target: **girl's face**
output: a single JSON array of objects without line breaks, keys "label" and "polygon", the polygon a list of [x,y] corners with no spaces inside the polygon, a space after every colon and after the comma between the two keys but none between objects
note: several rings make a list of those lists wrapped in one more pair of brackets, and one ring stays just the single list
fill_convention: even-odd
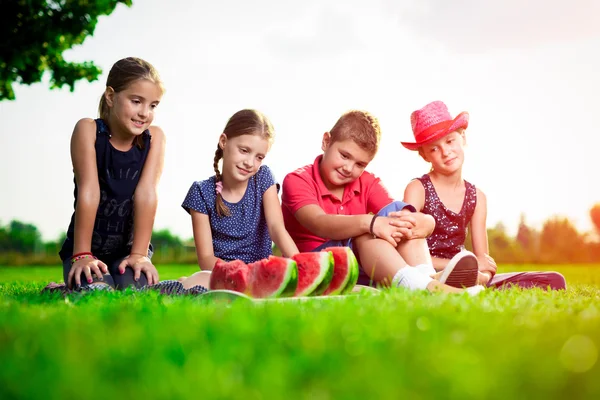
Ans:
[{"label": "girl's face", "polygon": [[137,136],[142,134],[153,122],[155,110],[159,103],[162,97],[162,89],[155,83],[145,79],[140,79],[130,84],[127,88],[119,92],[115,92],[111,88],[107,88],[106,97],[107,104],[110,108],[109,124],[112,131],[121,132],[127,135]]},{"label": "girl's face", "polygon": [[223,151],[223,176],[236,182],[241,182],[246,181],[256,174],[262,163],[269,149],[269,141],[260,135],[246,134],[229,139],[225,134],[221,134],[219,141],[219,145]]},{"label": "girl's face", "polygon": [[464,145],[465,143],[464,132],[454,131],[439,139],[429,144],[422,146],[420,154],[426,161],[431,163],[434,171],[445,174],[453,173],[461,169],[464,161]]}]

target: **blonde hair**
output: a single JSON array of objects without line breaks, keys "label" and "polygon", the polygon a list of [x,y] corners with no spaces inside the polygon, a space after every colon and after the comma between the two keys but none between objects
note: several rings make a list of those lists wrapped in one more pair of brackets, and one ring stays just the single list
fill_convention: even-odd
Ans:
[{"label": "blonde hair", "polygon": [[330,131],[331,139],[331,143],[351,139],[360,147],[373,155],[377,152],[381,137],[381,131],[378,119],[366,111],[356,110],[352,110],[343,114],[338,120],[334,126]]},{"label": "blonde hair", "polygon": [[[245,109],[237,112],[230,117],[223,131],[223,132],[229,140],[239,136],[246,135],[258,135],[268,140],[270,145],[274,139],[274,130],[272,125],[268,118],[263,114],[256,110],[250,109]],[[218,144],[214,157],[213,166],[215,173],[215,184],[222,182],[222,176],[219,167],[219,161],[223,156],[223,150]],[[221,194],[217,192],[215,208],[219,216],[231,216],[231,212],[224,202]]]},{"label": "blonde hair", "polygon": [[[110,87],[117,93],[128,88],[134,82],[141,79],[144,79],[152,82],[159,86],[162,92],[164,92],[164,88],[157,70],[148,62],[142,59],[134,57],[127,57],[116,62],[112,67],[107,78],[106,87]],[[104,92],[100,100],[98,109],[99,117],[107,122],[110,114],[110,108],[106,101],[106,96]],[[136,145],[141,148],[143,144],[142,136],[136,137]]]}]

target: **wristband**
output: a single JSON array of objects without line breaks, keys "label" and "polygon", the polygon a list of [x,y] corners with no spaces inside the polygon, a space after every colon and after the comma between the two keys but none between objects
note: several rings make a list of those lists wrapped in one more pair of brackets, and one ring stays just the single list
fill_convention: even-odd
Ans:
[{"label": "wristband", "polygon": [[375,221],[378,216],[377,214],[374,214],[372,220],[370,224],[369,232],[372,236],[373,238],[377,238],[373,230]]},{"label": "wristband", "polygon": [[98,259],[90,253],[88,254],[84,254],[78,253],[78,255],[73,256],[71,259],[71,265],[72,265],[76,262],[82,259],[90,258],[93,259]]},{"label": "wristband", "polygon": [[94,255],[90,252],[81,252],[79,253],[73,254],[72,257],[73,258],[80,256],[87,255],[93,256]]}]

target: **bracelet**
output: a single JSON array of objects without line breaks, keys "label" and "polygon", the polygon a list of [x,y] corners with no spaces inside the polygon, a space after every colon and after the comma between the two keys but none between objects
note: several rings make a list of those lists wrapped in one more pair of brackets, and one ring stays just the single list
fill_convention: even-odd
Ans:
[{"label": "bracelet", "polygon": [[88,255],[92,256],[94,255],[90,252],[81,252],[79,253],[73,254],[72,257],[73,258],[84,255]]},{"label": "bracelet", "polygon": [[378,216],[377,214],[374,214],[372,220],[370,224],[369,232],[372,236],[373,238],[377,238],[373,230],[375,221]]},{"label": "bracelet", "polygon": [[72,265],[76,262],[82,259],[90,258],[96,260],[97,258],[90,253],[88,254],[82,254],[74,256],[71,259],[71,265]]}]

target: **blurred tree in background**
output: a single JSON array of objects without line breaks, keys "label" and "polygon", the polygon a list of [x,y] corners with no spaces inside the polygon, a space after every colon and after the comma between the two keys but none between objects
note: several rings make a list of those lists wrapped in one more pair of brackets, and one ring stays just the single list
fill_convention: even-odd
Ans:
[{"label": "blurred tree in background", "polygon": [[593,223],[597,233],[600,235],[600,203],[597,203],[592,207],[590,211],[590,215],[592,222]]},{"label": "blurred tree in background", "polygon": [[131,7],[133,0],[0,0],[0,101],[16,99],[12,84],[29,84],[40,82],[45,71],[50,71],[50,87],[54,89],[68,85],[73,92],[77,80],[85,79],[90,82],[96,80],[102,71],[92,62],[77,63],[64,61],[63,52],[84,42],[87,37],[93,35],[99,16],[111,14],[119,2]]},{"label": "blurred tree in background", "polygon": [[[500,264],[561,264],[600,263],[600,235],[593,233],[580,233],[567,217],[553,216],[547,219],[539,230],[527,225],[525,215],[521,215],[517,232],[514,237],[509,234],[505,226],[501,223],[487,229],[490,254]],[[58,252],[65,238],[64,232],[55,240],[43,242],[40,232],[35,225],[18,221],[12,221],[6,225],[0,224],[0,265],[59,265]],[[184,240],[167,229],[153,231],[152,240],[154,251],[153,261],[158,264],[183,263],[195,264],[197,260],[193,238]],[[594,224],[598,230],[597,219],[600,213],[600,205],[596,205],[589,211]],[[469,232],[465,245],[466,249],[471,249],[471,240]],[[279,249],[273,244],[273,254],[281,255]]]}]

